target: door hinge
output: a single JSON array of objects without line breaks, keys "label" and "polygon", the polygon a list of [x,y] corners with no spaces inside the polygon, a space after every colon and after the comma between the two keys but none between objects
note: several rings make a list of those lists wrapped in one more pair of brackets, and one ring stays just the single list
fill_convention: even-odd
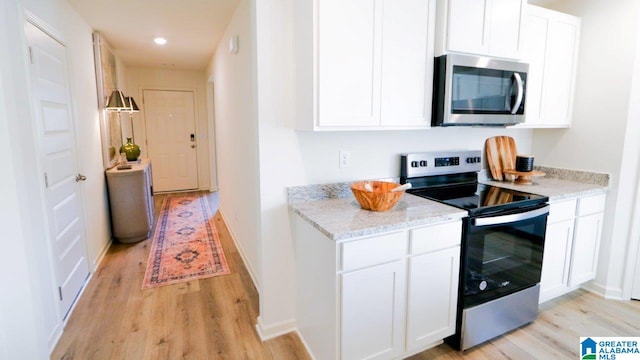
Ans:
[{"label": "door hinge", "polygon": [[62,291],[61,287],[58,287],[59,293],[59,297],[61,302],[63,299]]},{"label": "door hinge", "polygon": [[34,64],[33,57],[33,53],[32,48],[30,45],[28,48],[29,52],[29,54],[30,64]]},{"label": "door hinge", "polygon": [[49,186],[48,182],[48,178],[47,173],[44,173],[45,185],[46,188],[50,187]]}]

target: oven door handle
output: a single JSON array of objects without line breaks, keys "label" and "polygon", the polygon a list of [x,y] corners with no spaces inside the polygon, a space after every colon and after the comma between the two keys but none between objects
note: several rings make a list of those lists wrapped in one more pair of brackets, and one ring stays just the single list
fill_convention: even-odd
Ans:
[{"label": "oven door handle", "polygon": [[551,206],[547,205],[543,207],[535,210],[519,213],[492,217],[482,218],[476,218],[472,220],[473,226],[485,226],[502,224],[515,222],[530,219],[548,213]]}]

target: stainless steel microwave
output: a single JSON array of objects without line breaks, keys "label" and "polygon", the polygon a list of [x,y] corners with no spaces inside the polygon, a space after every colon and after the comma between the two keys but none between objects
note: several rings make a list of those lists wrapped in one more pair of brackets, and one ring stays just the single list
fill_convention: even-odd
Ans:
[{"label": "stainless steel microwave", "polygon": [[432,126],[505,126],[518,124],[524,121],[528,64],[519,62],[484,57],[455,54],[448,54],[435,58],[432,121]]}]

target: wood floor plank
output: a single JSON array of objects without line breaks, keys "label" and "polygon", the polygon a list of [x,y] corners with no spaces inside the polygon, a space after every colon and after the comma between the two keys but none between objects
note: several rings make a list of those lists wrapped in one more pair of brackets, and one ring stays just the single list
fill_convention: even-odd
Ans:
[{"label": "wood floor plank", "polygon": [[[151,244],[150,239],[133,244],[113,244],[99,268],[94,274],[65,327],[64,333],[52,354],[51,359],[103,360],[112,359],[235,359],[297,360],[310,358],[297,335],[293,332],[262,343],[255,330],[259,308],[258,294],[220,214],[216,213],[214,221],[232,274],[143,290],[141,289]],[[606,300],[582,289],[540,305],[539,318],[533,323],[463,352],[459,352],[443,344],[409,358],[415,360],[444,360],[467,359],[474,360],[573,359],[578,358],[579,336],[640,336],[640,302]],[[154,198],[157,216],[165,194]],[[213,199],[210,204],[219,203]]]}]

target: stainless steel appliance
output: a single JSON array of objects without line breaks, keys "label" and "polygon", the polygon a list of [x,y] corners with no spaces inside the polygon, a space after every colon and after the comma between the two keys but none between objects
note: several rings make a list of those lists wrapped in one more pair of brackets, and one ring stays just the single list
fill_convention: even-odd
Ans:
[{"label": "stainless steel appliance", "polygon": [[418,153],[401,155],[401,183],[411,183],[413,188],[407,192],[467,210],[469,215],[463,219],[463,225],[456,334],[446,340],[451,346],[464,350],[488,340],[532,321],[537,317],[542,260],[548,210],[547,197],[478,183],[478,173],[481,169],[481,151],[457,151],[453,152]]},{"label": "stainless steel appliance", "polygon": [[432,122],[433,126],[472,125],[486,125],[501,126],[514,125],[524,121],[528,64],[519,62],[483,57],[454,54],[448,54],[435,58]]}]

